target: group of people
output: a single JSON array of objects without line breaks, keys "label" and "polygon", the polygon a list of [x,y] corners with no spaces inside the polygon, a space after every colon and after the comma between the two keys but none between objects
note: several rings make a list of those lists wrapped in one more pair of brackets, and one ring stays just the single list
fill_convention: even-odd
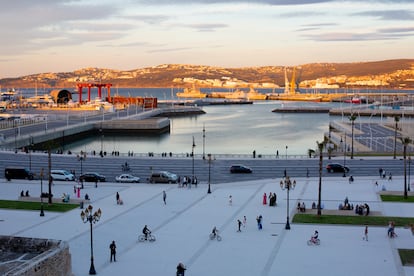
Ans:
[{"label": "group of people", "polygon": [[269,206],[276,206],[276,200],[277,198],[276,193],[274,193],[270,192],[268,198],[265,192],[263,195],[263,199],[262,201],[263,205],[267,205],[267,199],[269,199]]},{"label": "group of people", "polygon": [[366,203],[362,204],[359,205],[357,204],[355,207],[355,213],[359,215],[363,215],[368,216],[370,212],[370,208],[368,204]]},{"label": "group of people", "polygon": [[243,218],[243,220],[242,222],[239,218],[237,221],[238,228],[237,232],[241,232],[241,226],[246,227],[247,219],[245,215]]},{"label": "group of people", "polygon": [[299,201],[297,205],[297,210],[300,212],[306,212],[306,206],[304,202],[300,203]]},{"label": "group of people", "polygon": [[27,197],[31,196],[29,195],[29,191],[27,189],[25,193],[23,190],[22,190],[20,194],[21,197]]},{"label": "group of people", "polygon": [[343,204],[339,204],[339,205],[338,209],[341,210],[353,210],[354,207],[353,204],[350,204],[348,198],[349,197],[346,197]]},{"label": "group of people", "polygon": [[187,176],[183,176],[182,179],[179,175],[177,182],[179,187],[187,187],[189,183],[190,185],[192,184],[196,186],[197,188],[198,180],[196,176],[194,176],[193,180],[191,177]]},{"label": "group of people", "polygon": [[390,221],[388,225],[388,231],[387,233],[389,238],[392,238],[396,237],[395,228],[395,223],[394,221]]},{"label": "group of people", "polygon": [[[379,168],[379,174],[380,178],[385,179],[387,174],[386,173],[385,169],[381,168]],[[392,179],[392,175],[391,171],[388,175],[388,180],[391,181]]]}]

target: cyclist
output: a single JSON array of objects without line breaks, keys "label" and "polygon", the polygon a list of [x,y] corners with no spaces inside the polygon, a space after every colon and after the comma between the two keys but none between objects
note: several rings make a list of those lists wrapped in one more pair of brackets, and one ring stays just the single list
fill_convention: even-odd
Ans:
[{"label": "cyclist", "polygon": [[311,237],[311,241],[314,243],[316,243],[316,242],[318,238],[318,232],[316,229],[314,233]]},{"label": "cyclist", "polygon": [[212,231],[213,236],[214,234],[214,238],[216,238],[218,230],[215,225]]},{"label": "cyclist", "polygon": [[147,240],[149,234],[151,234],[151,232],[147,226],[148,225],[145,225],[142,231],[142,232],[145,236],[145,240]]}]

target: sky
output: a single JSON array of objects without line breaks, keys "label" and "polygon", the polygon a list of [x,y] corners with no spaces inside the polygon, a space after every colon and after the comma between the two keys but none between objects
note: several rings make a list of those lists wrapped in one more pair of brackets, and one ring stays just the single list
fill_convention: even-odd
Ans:
[{"label": "sky", "polygon": [[[94,211],[100,208],[102,212],[101,219],[93,225],[93,242],[94,262],[97,274],[102,276],[123,275],[175,275],[177,263],[182,262],[187,267],[186,276],[228,276],[319,275],[354,276],[377,275],[414,275],[414,266],[402,266],[397,252],[397,248],[414,249],[414,239],[409,227],[396,227],[398,237],[390,240],[387,236],[387,225],[377,227],[369,226],[368,241],[363,240],[365,226],[295,224],[291,223],[291,230],[285,230],[287,215],[287,191],[280,190],[278,178],[255,181],[244,181],[240,174],[240,181],[225,184],[212,182],[212,193],[208,195],[206,182],[204,178],[197,188],[179,188],[175,185],[141,183],[137,184],[99,183],[96,189],[93,183],[85,183],[85,189],[81,191],[81,196],[88,192]],[[77,276],[88,275],[90,260],[90,226],[81,222],[80,209],[76,209],[62,214],[45,211],[45,217],[39,217],[39,211],[28,211],[0,209],[0,235],[7,235],[62,240],[68,243],[72,261],[72,273]],[[410,217],[413,213],[414,204],[380,202],[378,192],[384,184],[387,190],[402,193],[403,176],[394,174],[393,181],[379,179],[377,169],[373,168],[371,176],[357,176],[353,184],[349,184],[347,179],[339,175],[323,179],[322,194],[323,214],[329,209],[335,211],[347,196],[351,205],[369,203],[371,212],[376,215]],[[318,197],[318,177],[310,178],[295,178],[297,185],[290,193],[289,215],[291,219],[296,211],[297,202],[304,202],[308,208]],[[41,189],[39,180],[13,180],[9,182],[0,177],[1,199],[16,200],[21,190],[28,191],[33,196],[40,194]],[[55,181],[52,193],[59,196],[64,192],[76,197],[73,191],[73,182]],[[158,240],[152,243],[137,241],[137,237],[146,223]],[[277,193],[277,207],[271,207],[263,204],[263,194]],[[316,229],[322,243],[318,246],[308,246],[306,242]],[[117,263],[110,262],[109,245],[114,240],[117,246]],[[214,225],[222,237],[221,242],[207,238]],[[246,215],[246,225],[237,233],[237,219],[243,220]],[[256,220],[257,215],[263,216],[263,230],[258,230]],[[119,192],[123,205],[116,205],[115,192]],[[161,194],[164,189],[167,195],[165,205]],[[228,199],[230,194],[233,198],[231,206]],[[375,180],[380,184],[376,188]]]},{"label": "sky", "polygon": [[412,46],[414,42],[414,2],[410,0],[347,0],[173,0],[28,0],[10,1],[2,0],[0,12],[0,78],[24,76],[30,74],[52,72],[70,72],[81,68],[92,67],[126,70],[168,64],[189,64],[228,67],[270,66],[290,66],[318,62],[351,62],[372,61],[403,58],[413,58]]}]

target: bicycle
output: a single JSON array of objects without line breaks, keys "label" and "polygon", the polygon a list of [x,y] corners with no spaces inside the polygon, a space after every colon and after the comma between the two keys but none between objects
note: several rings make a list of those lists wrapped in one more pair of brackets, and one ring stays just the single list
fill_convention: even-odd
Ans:
[{"label": "bicycle", "polygon": [[147,240],[151,242],[157,241],[156,240],[155,236],[150,233],[150,234],[147,235],[147,239],[146,236],[143,234],[142,234],[138,236],[138,240],[139,242],[143,242]]},{"label": "bicycle", "polygon": [[320,245],[320,240],[319,239],[311,240],[313,239],[309,240],[308,239],[307,243],[309,246],[314,245]]},{"label": "bicycle", "polygon": [[210,240],[218,239],[217,240],[217,241],[221,241],[222,239],[222,238],[218,233],[218,232],[217,230],[216,234],[212,233],[211,232],[209,236]]}]

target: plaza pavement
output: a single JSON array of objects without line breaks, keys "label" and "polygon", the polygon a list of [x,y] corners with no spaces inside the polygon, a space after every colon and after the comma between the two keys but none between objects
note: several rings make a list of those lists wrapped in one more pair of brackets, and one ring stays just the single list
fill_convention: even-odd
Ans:
[{"label": "plaza pavement", "polygon": [[[291,230],[285,230],[287,204],[286,191],[282,191],[279,185],[280,178],[264,180],[218,184],[212,184],[212,194],[207,194],[207,183],[200,183],[197,188],[180,188],[175,185],[139,183],[135,184],[99,183],[97,188],[87,183],[81,193],[82,198],[86,192],[91,198],[94,209],[102,208],[102,219],[94,225],[93,232],[95,265],[98,275],[175,275],[175,268],[178,262],[183,262],[187,267],[186,275],[243,276],[266,275],[414,275],[414,267],[402,266],[397,250],[399,248],[414,249],[414,237],[408,228],[396,228],[397,238],[391,240],[387,236],[387,227],[369,227],[369,241],[363,241],[364,226],[291,224]],[[81,222],[79,208],[65,213],[46,212],[44,217],[40,217],[38,211],[21,211],[0,209],[0,235],[8,235],[65,240],[69,243],[72,260],[72,272],[76,275],[88,275],[90,260],[90,226]],[[372,210],[387,216],[413,216],[414,204],[392,203],[382,203],[377,192],[383,184],[387,190],[403,191],[403,176],[394,176],[393,181],[381,180],[376,176],[368,177],[357,177],[352,185],[340,175],[323,179],[322,200],[325,209],[336,209],[347,195],[351,204],[368,203]],[[296,178],[296,188],[290,192],[290,218],[296,211],[296,205],[299,200],[309,206],[318,199],[318,178]],[[17,200],[21,190],[28,190],[32,196],[40,194],[40,181],[13,180],[8,182],[0,178],[0,199]],[[158,241],[152,243],[137,243],[137,236],[146,223],[152,230]],[[55,182],[52,194],[70,193],[73,198],[73,182]],[[262,204],[263,193],[277,192],[277,207],[271,207]],[[109,263],[109,244],[114,239],[117,245],[117,263]],[[321,246],[309,246],[305,243],[317,228],[321,241]],[[213,226],[217,226],[223,238],[221,242],[208,240],[208,236]],[[237,219],[242,219],[245,214],[248,224],[237,233]],[[259,215],[263,215],[263,230],[257,230],[255,218]],[[125,205],[116,205],[115,193],[120,193]],[[167,205],[162,204],[162,190],[167,191]],[[231,207],[228,200],[229,194],[234,198]],[[43,191],[47,189],[43,182]],[[374,185],[377,180],[380,186]]]}]

